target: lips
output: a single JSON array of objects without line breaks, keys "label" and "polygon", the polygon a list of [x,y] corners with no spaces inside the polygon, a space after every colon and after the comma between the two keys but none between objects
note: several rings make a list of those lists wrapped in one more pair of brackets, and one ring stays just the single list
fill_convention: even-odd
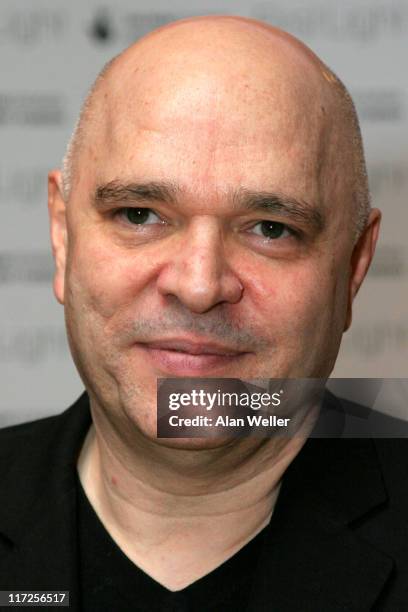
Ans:
[{"label": "lips", "polygon": [[153,366],[161,372],[166,374],[180,376],[202,376],[213,372],[222,373],[222,370],[237,364],[241,357],[249,353],[243,351],[239,351],[227,346],[212,342],[174,338],[153,341],[139,344],[142,349],[151,362]]},{"label": "lips", "polygon": [[193,355],[198,355],[202,354],[209,355],[225,355],[234,356],[242,353],[242,351],[236,351],[228,347],[227,347],[213,343],[200,342],[196,342],[180,339],[168,339],[166,340],[162,340],[146,343],[146,345],[150,348],[161,350],[169,350],[186,353]]}]

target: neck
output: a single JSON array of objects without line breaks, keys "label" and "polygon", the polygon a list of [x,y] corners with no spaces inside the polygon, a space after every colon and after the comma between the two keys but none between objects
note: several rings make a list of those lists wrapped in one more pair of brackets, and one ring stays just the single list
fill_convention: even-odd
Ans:
[{"label": "neck", "polygon": [[102,411],[96,408],[92,409],[93,425],[89,431],[78,462],[78,470],[82,485],[97,514],[114,540],[130,559],[161,583],[173,590],[181,588],[207,573],[232,555],[256,535],[269,522],[278,493],[282,475],[303,445],[307,436],[305,430],[290,438],[245,438],[235,439],[224,446],[207,450],[190,450],[164,447],[138,433],[131,444],[103,418]]}]

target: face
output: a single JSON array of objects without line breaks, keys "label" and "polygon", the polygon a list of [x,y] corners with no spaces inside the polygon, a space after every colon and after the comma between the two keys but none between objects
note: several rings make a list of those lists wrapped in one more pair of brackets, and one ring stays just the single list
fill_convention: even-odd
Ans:
[{"label": "face", "polygon": [[[327,377],[334,365],[342,334],[349,321],[351,300],[364,275],[372,254],[372,236],[353,257],[351,214],[338,196],[339,179],[334,170],[330,180],[322,177],[322,159],[329,157],[333,138],[323,112],[306,112],[290,85],[267,89],[251,76],[233,91],[222,78],[196,75],[169,81],[161,74],[165,95],[151,95],[157,84],[158,74],[133,84],[131,93],[111,93],[102,128],[82,154],[80,167],[69,203],[65,206],[58,189],[58,174],[50,174],[50,206],[52,235],[57,267],[54,288],[59,302],[64,303],[70,345],[77,367],[93,400],[114,418],[125,421],[152,438],[156,438],[156,382],[158,377],[234,377],[249,378]],[[343,196],[349,189],[343,180]]]}]

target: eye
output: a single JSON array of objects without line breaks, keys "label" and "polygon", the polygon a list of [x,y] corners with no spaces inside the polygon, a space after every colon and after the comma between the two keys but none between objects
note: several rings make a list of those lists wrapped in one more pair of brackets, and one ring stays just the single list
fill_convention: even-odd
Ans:
[{"label": "eye", "polygon": [[279,222],[268,220],[264,220],[254,225],[252,229],[254,233],[270,240],[274,240],[279,238],[291,236],[295,233],[284,224]]},{"label": "eye", "polygon": [[128,221],[132,224],[137,225],[147,225],[159,223],[163,223],[163,222],[158,215],[148,208],[127,207],[120,210],[119,213]]}]

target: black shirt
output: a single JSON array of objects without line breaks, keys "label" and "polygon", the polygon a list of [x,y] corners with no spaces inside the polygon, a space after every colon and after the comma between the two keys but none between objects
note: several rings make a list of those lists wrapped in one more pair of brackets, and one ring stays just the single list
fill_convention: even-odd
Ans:
[{"label": "black shirt", "polygon": [[125,555],[108,533],[88,500],[78,477],[77,476],[80,586],[80,590],[83,612],[237,612],[245,610],[250,597],[252,580],[260,550],[269,527],[266,527],[254,538],[231,558],[210,573],[180,591],[172,592],[157,582],[138,567]]}]

